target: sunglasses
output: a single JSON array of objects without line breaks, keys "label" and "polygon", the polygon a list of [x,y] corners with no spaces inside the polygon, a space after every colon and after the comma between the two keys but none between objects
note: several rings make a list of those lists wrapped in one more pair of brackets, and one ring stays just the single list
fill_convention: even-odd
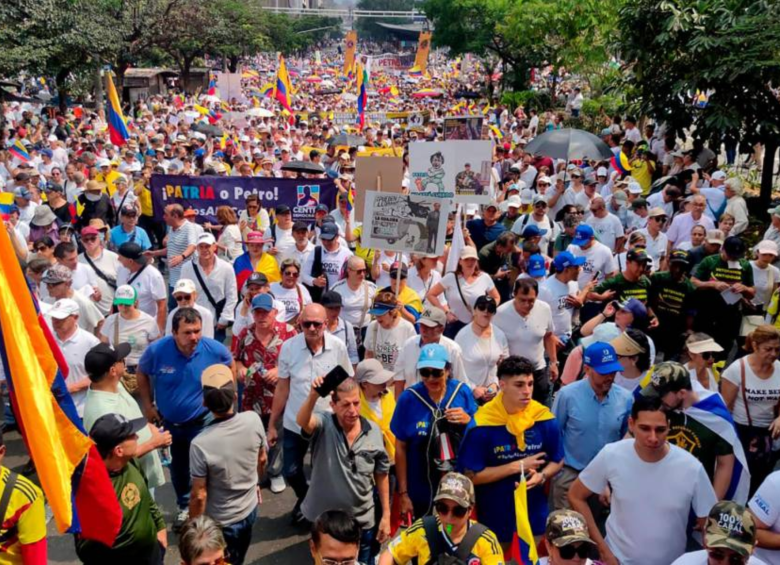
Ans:
[{"label": "sunglasses", "polygon": [[84,237],[83,236],[82,241],[86,243],[97,241],[98,237],[96,236],[90,236],[86,237]]},{"label": "sunglasses", "polygon": [[294,277],[292,278],[297,278],[299,277],[299,273],[296,271],[286,271],[282,274],[285,276]]},{"label": "sunglasses", "polygon": [[365,269],[349,269],[352,271],[358,274],[365,274],[367,270],[367,269],[363,268]]},{"label": "sunglasses", "polygon": [[725,552],[717,549],[708,550],[708,557],[714,561],[723,562],[727,562],[731,565],[744,565],[746,562],[746,558],[737,554],[733,553],[727,556]]},{"label": "sunglasses", "polygon": [[175,299],[178,302],[187,301],[191,300],[192,296],[191,294],[184,295],[180,294],[181,295],[176,296]]},{"label": "sunglasses", "polygon": [[654,217],[653,219],[659,223],[665,223],[667,220],[667,218],[662,216],[663,217]]},{"label": "sunglasses", "polygon": [[305,321],[301,322],[302,327],[303,327],[307,329],[313,328],[318,329],[323,326],[323,322],[317,321]]},{"label": "sunglasses", "polygon": [[584,543],[577,547],[570,545],[564,546],[559,548],[560,557],[564,560],[569,560],[574,559],[575,555],[583,559],[588,557],[589,552],[590,548]]},{"label": "sunglasses", "polygon": [[441,516],[446,516],[452,514],[456,518],[462,518],[466,516],[469,511],[469,508],[465,508],[461,506],[455,506],[451,508],[449,505],[441,501],[435,503],[434,507],[437,513]]},{"label": "sunglasses", "polygon": [[438,369],[424,368],[419,370],[419,373],[422,378],[432,378],[436,379],[441,378],[444,374],[444,369]]},{"label": "sunglasses", "polygon": [[207,562],[199,563],[196,562],[196,565],[228,565],[228,563],[225,557],[220,557],[212,561]]},{"label": "sunglasses", "polygon": [[46,249],[48,249],[49,248],[45,245],[38,245],[40,246],[35,246],[34,249],[37,252],[41,252]]},{"label": "sunglasses", "polygon": [[497,306],[493,303],[482,303],[480,304],[475,306],[475,309],[482,311],[486,311],[490,314],[495,314],[497,311]]},{"label": "sunglasses", "polygon": [[714,358],[714,353],[712,352],[705,352],[701,354],[701,355],[704,360],[710,360]]}]

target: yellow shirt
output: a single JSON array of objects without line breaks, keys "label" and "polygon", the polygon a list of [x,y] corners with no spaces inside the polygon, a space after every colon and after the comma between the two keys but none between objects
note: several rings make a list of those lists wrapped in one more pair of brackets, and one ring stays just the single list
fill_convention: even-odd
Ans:
[{"label": "yellow shirt", "polygon": [[379,408],[381,412],[381,416],[374,411],[361,390],[360,393],[360,415],[376,424],[382,432],[384,440],[385,448],[392,465],[394,465],[396,449],[396,439],[393,433],[390,429],[390,424],[395,409],[396,403],[395,397],[392,391],[386,393],[379,399]]},{"label": "yellow shirt", "polygon": [[369,269],[373,263],[375,252],[374,254],[374,249],[361,246],[362,238],[362,226],[353,229],[353,234],[357,239],[355,251],[356,255],[364,260]]},{"label": "yellow shirt", "polygon": [[642,195],[646,196],[649,192],[652,185],[652,176],[654,168],[652,162],[641,159],[635,159],[631,164],[632,170],[631,175],[642,188],[643,190]]},{"label": "yellow shirt", "polygon": [[114,183],[121,173],[113,169],[104,175],[101,173],[97,173],[94,180],[106,183],[106,189],[109,196],[113,196],[113,195],[116,190]]},{"label": "yellow shirt", "polygon": [[[430,550],[426,537],[422,519],[415,521],[411,526],[390,542],[388,548],[396,564],[403,565],[410,562],[413,558],[417,558],[417,562],[423,564],[430,560]],[[503,565],[504,561],[502,549],[493,531],[488,530],[479,537],[467,561],[471,565]],[[439,523],[439,532],[444,535]],[[445,536],[445,543],[450,543]],[[470,520],[470,525],[476,523]]]},{"label": "yellow shirt", "polygon": [[153,216],[153,204],[151,190],[146,188],[142,182],[138,182],[134,188],[134,192],[137,197],[141,207],[141,213],[145,216]]},{"label": "yellow shirt", "polygon": [[270,284],[271,283],[280,282],[282,278],[278,264],[274,256],[264,252],[257,264],[255,271],[265,274]]},{"label": "yellow shirt", "polygon": [[[40,489],[33,483],[23,476],[19,475],[13,490],[6,513],[6,522],[0,528],[0,538],[4,539],[0,547],[0,564],[7,565],[22,565],[21,545],[30,545],[46,538],[46,524],[43,495]],[[10,471],[5,467],[0,467],[0,481],[4,490]],[[6,525],[14,530],[2,527]]]}]

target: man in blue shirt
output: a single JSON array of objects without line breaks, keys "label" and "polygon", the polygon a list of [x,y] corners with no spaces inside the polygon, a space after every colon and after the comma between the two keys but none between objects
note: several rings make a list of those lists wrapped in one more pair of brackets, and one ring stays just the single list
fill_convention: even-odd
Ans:
[{"label": "man in blue shirt", "polygon": [[[192,308],[180,308],[174,315],[172,321],[172,335],[164,337],[150,344],[140,359],[137,371],[138,386],[142,409],[147,420],[155,424],[160,424],[171,433],[171,478],[176,494],[179,511],[173,528],[180,528],[188,518],[188,507],[191,484],[189,458],[191,442],[212,418],[203,404],[203,391],[201,377],[204,370],[214,364],[222,364],[233,368],[233,359],[228,349],[213,339],[202,337],[202,321],[200,313]],[[155,408],[152,398],[152,386],[154,391]]]},{"label": "man in blue shirt", "polygon": [[476,426],[468,431],[459,453],[458,466],[475,483],[478,521],[493,531],[504,549],[509,548],[516,530],[514,491],[522,471],[527,477],[529,521],[534,535],[542,535],[545,530],[548,506],[543,484],[561,469],[564,456],[562,441],[558,424],[548,407],[532,399],[533,393],[535,365],[527,359],[517,356],[511,356],[500,362],[497,369],[500,391],[495,398],[481,407],[475,416]]},{"label": "man in blue shirt", "polygon": [[120,224],[111,229],[110,235],[111,241],[116,248],[126,242],[134,242],[141,246],[142,250],[145,251],[151,248],[151,242],[148,235],[144,229],[137,226],[138,218],[138,211],[135,205],[131,204],[125,204],[119,212],[119,216]]},{"label": "man in blue shirt", "polygon": [[556,396],[553,409],[562,433],[565,456],[563,469],[552,482],[551,501],[555,509],[570,508],[567,496],[570,487],[579,474],[584,469],[606,444],[617,441],[625,436],[627,429],[627,419],[633,398],[629,390],[613,385],[616,372],[623,369],[612,345],[604,342],[594,342],[583,353],[585,378],[562,388]]},{"label": "man in blue shirt", "polygon": [[481,218],[469,220],[466,224],[471,240],[478,251],[488,244],[496,240],[500,234],[507,230],[503,224],[498,221],[500,216],[499,205],[494,201],[492,201],[483,209]]}]

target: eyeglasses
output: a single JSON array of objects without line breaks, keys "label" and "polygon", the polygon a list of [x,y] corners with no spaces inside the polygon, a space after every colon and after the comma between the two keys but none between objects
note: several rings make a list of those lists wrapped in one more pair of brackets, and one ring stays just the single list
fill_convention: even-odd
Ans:
[{"label": "eyeglasses", "polygon": [[576,547],[573,545],[568,545],[558,548],[560,555],[563,560],[569,560],[574,559],[575,555],[583,559],[588,557],[590,547],[584,543]]},{"label": "eyeglasses", "polygon": [[438,515],[445,516],[452,514],[456,518],[462,518],[466,516],[469,511],[469,508],[465,508],[461,506],[455,506],[451,508],[449,505],[441,501],[434,503],[434,507]]},{"label": "eyeglasses", "polygon": [[480,304],[475,306],[475,309],[482,311],[486,311],[490,314],[494,314],[497,312],[497,308],[495,304],[493,303],[482,303]]},{"label": "eyeglasses", "polygon": [[324,557],[317,551],[317,555],[322,565],[358,565],[357,557],[342,560],[338,560]]},{"label": "eyeglasses", "polygon": [[705,352],[701,353],[701,355],[704,360],[710,360],[714,358],[714,353],[712,352]]},{"label": "eyeglasses", "polygon": [[313,328],[318,329],[323,326],[323,322],[317,321],[313,321],[309,320],[311,321],[305,321],[301,322],[302,327],[306,328],[307,329]]},{"label": "eyeglasses", "polygon": [[722,562],[727,562],[731,565],[744,565],[746,562],[746,558],[742,556],[735,553],[732,553],[727,556],[726,552],[718,549],[712,549],[708,551],[708,555],[710,559],[715,561]]},{"label": "eyeglasses", "polygon": [[285,276],[294,277],[292,278],[297,278],[299,277],[299,273],[296,271],[286,271],[282,274]]},{"label": "eyeglasses", "polygon": [[419,370],[419,373],[422,378],[432,378],[436,379],[440,378],[445,374],[443,369],[424,368]]},{"label": "eyeglasses", "polygon": [[188,301],[191,300],[192,296],[191,294],[181,294],[177,296],[175,296],[175,300],[178,302]]}]

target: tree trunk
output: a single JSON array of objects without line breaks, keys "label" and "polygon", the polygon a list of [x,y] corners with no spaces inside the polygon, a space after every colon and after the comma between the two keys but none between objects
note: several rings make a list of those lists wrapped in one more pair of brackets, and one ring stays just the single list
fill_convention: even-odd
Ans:
[{"label": "tree trunk", "polygon": [[778,148],[778,139],[774,136],[767,139],[764,144],[764,157],[760,193],[760,198],[762,209],[768,209],[772,198],[773,179],[775,163],[775,154]]},{"label": "tree trunk", "polygon": [[190,80],[190,75],[191,67],[194,57],[190,56],[186,56],[181,59],[180,66],[181,75],[180,80],[182,86],[187,93],[193,93],[195,89],[191,89]]},{"label": "tree trunk", "polygon": [[240,58],[236,55],[229,58],[229,61],[228,68],[231,73],[235,73],[238,72],[238,66]]},{"label": "tree trunk", "polygon": [[61,69],[57,74],[55,78],[59,100],[59,106],[60,112],[64,115],[67,111],[67,98],[69,91],[66,82],[67,77],[70,73],[70,68],[66,69]]},{"label": "tree trunk", "polygon": [[[94,95],[95,99],[95,105],[96,111],[101,120],[106,121],[106,118],[104,110],[104,103],[103,99],[104,95],[103,80],[101,73],[101,67],[99,62],[94,69],[95,91]],[[121,82],[117,84],[119,91],[120,93],[122,89]]]}]

